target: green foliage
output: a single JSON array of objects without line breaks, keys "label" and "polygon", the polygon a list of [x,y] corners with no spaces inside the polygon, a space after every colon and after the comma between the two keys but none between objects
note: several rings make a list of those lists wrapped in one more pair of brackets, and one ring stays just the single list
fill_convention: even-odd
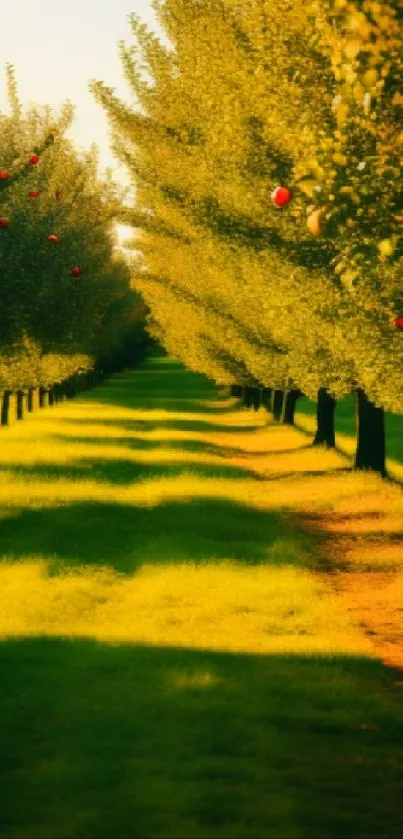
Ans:
[{"label": "green foliage", "polygon": [[[402,305],[397,210],[397,157],[401,140],[398,96],[394,80],[400,66],[398,16],[393,4],[346,2],[250,2],[247,9],[233,0],[202,0],[196,5],[188,0],[167,0],[154,6],[173,48],[163,47],[133,15],[136,48],[121,48],[125,75],[141,106],[141,112],[121,103],[104,83],[92,81],[91,90],[110,118],[116,152],[128,166],[137,189],[136,206],[125,213],[137,231],[135,246],[142,256],[133,265],[133,280],[152,312],[153,334],[192,369],[201,370],[218,381],[251,379],[274,387],[297,387],[312,398],[322,386],[338,399],[363,386],[370,399],[390,410],[403,411],[399,378],[403,363],[403,341],[393,322]],[[377,115],[352,106],[359,79],[371,87],[373,76],[376,68]],[[290,205],[281,209],[272,204],[271,192],[280,183],[287,183],[294,195]],[[315,209],[323,211],[324,234],[313,237],[306,220]],[[366,252],[357,289],[353,286],[357,246]],[[232,358],[231,375],[221,367],[225,356]],[[380,201],[373,221],[371,208],[379,192]],[[144,71],[153,79],[153,86],[145,84]],[[350,55],[351,66],[337,56]]]},{"label": "green foliage", "polygon": [[[57,121],[49,108],[32,106],[24,115],[18,99],[14,70],[8,66],[7,73],[10,108],[10,115],[0,114],[0,167],[9,172],[9,177],[1,180],[0,201],[1,215],[9,223],[0,229],[0,291],[2,303],[0,314],[0,387],[14,378],[29,384],[33,381],[53,378],[58,382],[64,369],[92,366],[96,361],[96,351],[111,306],[128,292],[130,281],[126,262],[118,255],[114,226],[126,191],[118,187],[108,173],[102,178],[98,175],[98,151],[94,145],[88,152],[78,152],[64,135],[74,115],[70,104],[64,105]],[[144,336],[144,331],[138,320],[132,330],[132,341],[137,341],[137,331]],[[36,165],[29,162],[32,152],[38,153],[39,161]],[[51,233],[59,237],[57,242],[48,241]],[[79,269],[78,276],[71,274],[76,265]],[[15,375],[10,374],[10,364],[15,367]],[[42,359],[39,369],[37,357]],[[123,335],[115,339],[123,341]]]}]

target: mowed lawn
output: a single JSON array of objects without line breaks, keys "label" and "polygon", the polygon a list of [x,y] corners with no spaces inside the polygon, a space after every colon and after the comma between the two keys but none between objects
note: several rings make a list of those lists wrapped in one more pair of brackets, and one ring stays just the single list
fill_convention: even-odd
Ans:
[{"label": "mowed lawn", "polygon": [[403,490],[372,475],[351,473],[349,460],[338,452],[312,450],[303,431],[271,424],[266,411],[249,412],[207,381],[165,358],[148,360],[140,369],[119,374],[81,397],[46,409],[1,432],[0,463],[0,838],[5,839],[186,839],[276,839],[401,838],[403,822],[403,673],[397,666],[402,659]]}]

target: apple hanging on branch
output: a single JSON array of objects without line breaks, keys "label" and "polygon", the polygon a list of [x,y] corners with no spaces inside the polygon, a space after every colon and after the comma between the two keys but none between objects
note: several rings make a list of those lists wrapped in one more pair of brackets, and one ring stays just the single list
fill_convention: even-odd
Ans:
[{"label": "apple hanging on branch", "polygon": [[29,161],[32,165],[37,165],[39,162],[40,158],[38,154],[35,153],[30,156]]},{"label": "apple hanging on branch", "polygon": [[36,199],[40,194],[40,192],[38,191],[31,191],[28,193],[29,197]]},{"label": "apple hanging on branch", "polygon": [[0,169],[0,180],[4,181],[8,179],[9,177],[9,173],[8,171],[4,169]]},{"label": "apple hanging on branch", "polygon": [[58,243],[60,242],[60,238],[55,234],[50,234],[48,237],[48,241],[54,243]]},{"label": "apple hanging on branch", "polygon": [[395,326],[398,330],[402,330],[403,332],[403,316],[398,316],[395,321]]},{"label": "apple hanging on branch", "polygon": [[0,227],[4,229],[8,227],[9,222],[8,218],[4,217],[1,217],[0,220]]},{"label": "apple hanging on branch", "polygon": [[79,277],[82,273],[82,270],[77,266],[76,266],[72,268],[71,272],[71,276],[75,277]]},{"label": "apple hanging on branch", "polygon": [[284,186],[277,186],[272,193],[271,198],[273,203],[278,207],[282,207],[288,205],[292,199],[293,195],[291,191],[288,187]]}]

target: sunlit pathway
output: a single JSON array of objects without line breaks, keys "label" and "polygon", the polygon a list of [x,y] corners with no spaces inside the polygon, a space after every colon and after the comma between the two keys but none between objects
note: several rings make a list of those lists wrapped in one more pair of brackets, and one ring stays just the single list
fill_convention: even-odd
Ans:
[{"label": "sunlit pathway", "polygon": [[389,526],[401,527],[402,502],[397,490],[384,490],[376,477],[351,475],[343,458],[335,452],[312,452],[302,432],[269,424],[267,412],[248,413],[212,385],[168,359],[152,359],[135,371],[124,372],[80,398],[49,408],[2,433],[0,456],[0,665],[4,688],[1,712],[5,733],[1,780],[0,837],[212,837],[399,837],[403,820],[400,787],[403,731],[399,678],[380,663],[377,643],[328,571],[318,534],[297,523],[327,509],[330,516],[356,509],[358,522],[384,491]]}]

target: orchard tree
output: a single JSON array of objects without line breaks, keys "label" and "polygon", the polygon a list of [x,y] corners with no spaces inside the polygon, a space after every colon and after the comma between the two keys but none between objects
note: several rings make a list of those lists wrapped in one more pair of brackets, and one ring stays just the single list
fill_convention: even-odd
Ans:
[{"label": "orchard tree", "polygon": [[[78,369],[93,365],[99,333],[105,329],[105,318],[113,303],[125,297],[125,332],[131,331],[128,322],[135,307],[139,316],[139,307],[130,296],[130,278],[126,263],[118,254],[114,225],[124,192],[114,184],[109,172],[102,179],[98,175],[98,153],[95,145],[86,153],[78,153],[63,134],[74,116],[70,105],[63,107],[58,123],[52,118],[51,109],[32,107],[25,116],[18,100],[13,68],[7,69],[11,114],[1,115],[0,156],[2,189],[0,195],[2,222],[0,232],[1,291],[2,301],[0,320],[4,372],[21,355],[19,369],[27,371],[27,359],[31,357],[31,379],[26,381],[27,386],[38,380],[37,357],[53,360],[47,367],[46,377],[50,372],[58,382],[66,367],[66,359],[76,359]],[[145,332],[138,322],[132,325],[132,335]],[[11,387],[9,375],[2,386]]]},{"label": "orchard tree", "polygon": [[[155,7],[175,49],[170,53],[133,17],[133,28],[155,84],[148,87],[130,50],[121,49],[126,73],[145,115],[134,112],[119,102],[104,84],[93,85],[94,93],[107,110],[114,128],[115,149],[131,168],[137,188],[137,224],[143,227],[137,244],[152,275],[161,273],[176,285],[180,282],[186,293],[198,282],[200,295],[237,321],[270,348],[273,343],[283,347],[290,383],[309,395],[318,394],[318,410],[324,401],[331,413],[337,398],[355,389],[361,394],[366,375],[360,344],[361,325],[376,323],[376,316],[369,318],[333,266],[339,266],[342,242],[322,206],[327,187],[317,150],[329,147],[340,130],[336,78],[326,39],[326,20],[319,20],[320,4],[252,2],[246,7],[230,0],[215,2],[168,1]],[[383,468],[373,462],[368,447],[363,460],[357,457],[357,464]],[[229,246],[234,259],[226,271],[218,254],[227,256]],[[245,361],[251,367],[251,341],[244,341]],[[363,429],[373,426],[372,418],[359,427],[359,451]],[[332,149],[332,173],[342,160]],[[334,434],[329,423],[324,442],[334,442]],[[373,327],[370,346],[378,347]],[[247,265],[248,275],[239,271],[239,264]],[[194,265],[181,273],[181,264]]]},{"label": "orchard tree", "polygon": [[[298,266],[289,259],[296,255],[295,244],[298,213],[292,209],[288,222],[271,201],[267,181],[290,173],[293,164],[292,151],[296,136],[306,129],[308,112],[312,117],[312,103],[307,104],[305,95],[293,81],[289,88],[295,106],[290,119],[291,131],[284,141],[280,112],[279,129],[264,124],[261,97],[266,93],[265,108],[274,105],[272,92],[261,76],[256,102],[250,95],[251,74],[255,74],[257,59],[249,42],[249,53],[224,5],[178,3],[173,11],[172,4],[165,4],[163,12],[169,35],[177,42],[177,54],[174,59],[132,17],[132,24],[156,80],[155,89],[147,89],[127,50],[122,49],[126,72],[147,117],[129,112],[104,85],[93,85],[94,93],[107,109],[115,130],[115,149],[131,168],[144,209],[132,212],[132,221],[144,231],[135,244],[144,253],[148,265],[193,292],[204,293],[206,303],[220,305],[224,313],[237,317],[265,345],[266,364],[258,363],[258,370],[272,377],[270,384],[278,388],[294,387],[291,376],[285,376],[282,363],[271,364],[270,346],[281,342],[274,340],[269,328],[275,325],[282,338],[282,362],[287,350],[287,335],[295,348],[294,363],[305,374],[322,359],[323,382],[316,382],[315,396],[319,385],[329,385],[329,351],[323,348],[324,325],[319,314],[315,331],[312,327],[312,281],[309,301],[305,290],[310,268],[330,259],[327,247],[315,245],[302,224],[305,241],[298,243]],[[319,342],[308,359],[301,359],[301,347],[307,347],[307,340],[301,342],[303,295],[306,326]],[[294,288],[294,307],[298,312],[298,326],[278,289],[280,276],[286,289]],[[227,264],[230,249],[232,275],[216,262],[221,250]],[[248,260],[249,277],[239,282],[239,264]],[[318,91],[314,117],[319,121],[324,99]],[[295,31],[303,31],[304,18],[300,11],[293,21]],[[211,260],[205,280],[201,269],[207,251]],[[315,283],[320,303],[324,292],[322,275]],[[261,256],[266,257],[266,276],[262,276]],[[166,97],[175,105],[166,113]],[[265,43],[255,45],[255,52],[265,48]],[[295,74],[295,58],[289,69]],[[293,274],[299,271],[299,276],[293,285]],[[297,385],[306,391],[305,380]],[[258,31],[252,24],[250,36]],[[305,68],[307,55],[300,58]],[[255,279],[259,272],[261,285]]]}]

